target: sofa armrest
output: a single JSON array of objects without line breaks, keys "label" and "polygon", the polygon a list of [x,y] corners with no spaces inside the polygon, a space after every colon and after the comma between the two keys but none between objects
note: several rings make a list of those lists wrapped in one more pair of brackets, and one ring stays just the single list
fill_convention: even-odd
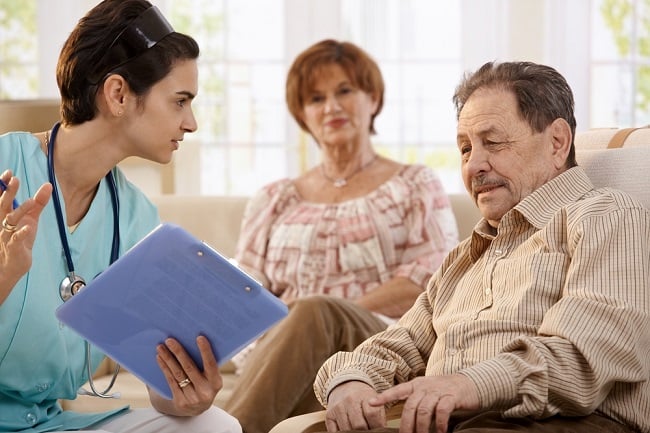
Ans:
[{"label": "sofa armrest", "polygon": [[[269,433],[306,433],[323,432],[327,431],[325,424],[325,412],[327,411],[323,410],[289,418],[279,423],[271,429]],[[399,403],[386,410],[387,427],[399,427],[400,418],[403,408],[403,403]]]}]

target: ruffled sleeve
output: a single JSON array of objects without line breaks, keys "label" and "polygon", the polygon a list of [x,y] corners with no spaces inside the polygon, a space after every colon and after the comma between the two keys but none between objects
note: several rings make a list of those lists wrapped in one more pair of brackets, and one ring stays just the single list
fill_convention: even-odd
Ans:
[{"label": "ruffled sleeve", "polygon": [[405,225],[408,231],[407,240],[402,257],[401,264],[395,268],[394,277],[404,277],[423,287],[448,253],[458,242],[458,236],[457,227],[449,199],[437,175],[428,167],[421,165],[407,166],[402,178],[410,200],[405,201]]},{"label": "ruffled sleeve", "polygon": [[246,207],[243,218],[239,237],[235,253],[235,259],[238,265],[257,280],[264,286],[268,287],[270,283],[269,279],[262,271],[265,267],[268,243],[271,236],[271,230],[279,216],[283,214],[284,210],[297,202],[299,198],[290,179],[282,179],[265,186],[252,196]]}]

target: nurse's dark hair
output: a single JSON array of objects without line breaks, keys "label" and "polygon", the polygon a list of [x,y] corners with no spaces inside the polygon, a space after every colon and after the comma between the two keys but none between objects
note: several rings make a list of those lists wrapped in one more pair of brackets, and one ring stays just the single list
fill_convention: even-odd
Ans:
[{"label": "nurse's dark hair", "polygon": [[576,166],[574,137],[576,128],[576,121],[574,113],[574,99],[572,91],[565,78],[556,70],[550,66],[527,62],[487,62],[474,73],[467,73],[455,90],[453,101],[458,119],[465,104],[475,91],[482,88],[493,88],[510,91],[515,95],[521,115],[535,133],[541,132],[558,118],[564,119],[570,127],[572,138],[570,150],[567,160],[567,167]]},{"label": "nurse's dark hair", "polygon": [[[144,96],[152,86],[166,76],[177,61],[196,59],[199,55],[199,47],[195,40],[189,36],[175,32],[169,33],[151,47],[124,63],[110,64],[111,56],[107,55],[119,34],[146,10],[153,6],[147,0],[104,0],[88,12],[77,24],[63,45],[57,64],[56,76],[61,98],[61,113],[62,123],[72,125],[91,120],[97,115],[96,97],[98,90],[109,75],[118,74],[124,78],[133,92],[139,97]],[[98,77],[95,83],[93,77]]]}]

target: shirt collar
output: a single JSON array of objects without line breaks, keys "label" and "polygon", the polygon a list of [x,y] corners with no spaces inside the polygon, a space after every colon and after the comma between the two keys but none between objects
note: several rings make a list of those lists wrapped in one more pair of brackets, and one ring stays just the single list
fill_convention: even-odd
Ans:
[{"label": "shirt collar", "polygon": [[590,191],[594,189],[594,186],[585,172],[581,167],[573,167],[552,179],[534,191],[515,206],[513,210],[518,212],[536,228],[540,229],[548,224],[553,215],[560,209],[578,200]]},{"label": "shirt collar", "polygon": [[[544,227],[558,210],[576,201],[592,190],[594,186],[585,172],[581,167],[573,167],[547,182],[530,194],[502,217],[500,225],[505,224],[511,225],[521,223],[523,219],[538,230]],[[489,245],[496,235],[486,219],[482,218],[477,224],[473,230],[470,248],[473,261],[477,260],[480,255]]]}]

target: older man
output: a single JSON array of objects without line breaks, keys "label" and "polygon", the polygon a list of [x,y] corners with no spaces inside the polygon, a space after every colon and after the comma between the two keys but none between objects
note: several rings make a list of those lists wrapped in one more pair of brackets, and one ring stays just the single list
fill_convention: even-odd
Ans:
[{"label": "older man", "polygon": [[366,430],[385,427],[384,405],[405,399],[400,432],[565,432],[650,432],[650,211],[622,191],[596,188],[575,161],[573,95],[565,79],[551,67],[526,62],[486,63],[478,71],[463,78],[454,95],[458,121],[457,136],[465,185],[483,215],[473,234],[450,253],[421,296],[397,324],[361,344],[354,352],[338,352],[322,366],[314,386],[319,399],[327,408],[327,431]]}]

